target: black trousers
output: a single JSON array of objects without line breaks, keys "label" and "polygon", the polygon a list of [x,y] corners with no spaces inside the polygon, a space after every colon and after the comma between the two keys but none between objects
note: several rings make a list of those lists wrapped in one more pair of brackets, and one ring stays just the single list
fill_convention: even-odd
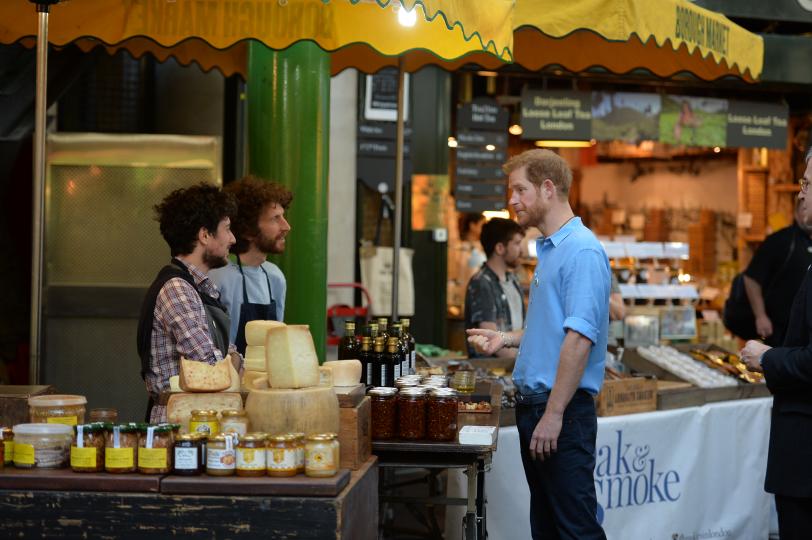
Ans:
[{"label": "black trousers", "polygon": [[778,516],[779,530],[779,534],[780,540],[808,540],[812,535],[812,498],[801,498],[775,495],[776,508]]},{"label": "black trousers", "polygon": [[564,412],[562,428],[557,442],[557,451],[544,461],[532,459],[529,449],[532,434],[546,407],[546,399],[534,400],[529,404],[517,404],[516,418],[520,441],[522,462],[531,494],[530,507],[530,521],[533,540],[605,540],[605,535],[597,519],[597,502],[594,482],[595,450],[597,430],[597,420],[593,398],[586,391],[578,390]]}]

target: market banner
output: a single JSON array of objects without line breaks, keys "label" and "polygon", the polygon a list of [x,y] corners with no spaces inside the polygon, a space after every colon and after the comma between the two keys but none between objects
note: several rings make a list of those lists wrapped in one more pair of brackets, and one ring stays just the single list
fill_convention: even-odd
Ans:
[{"label": "market banner", "polygon": [[662,99],[662,110],[660,114],[660,142],[676,145],[719,147],[730,146],[726,144],[728,100],[714,98],[666,95]]},{"label": "market banner", "polygon": [[521,123],[523,139],[585,140],[591,139],[592,108],[591,103],[591,94],[586,92],[554,91],[526,89],[521,94]]},{"label": "market banner", "polygon": [[787,104],[781,104],[745,101],[731,101],[728,108],[727,121],[727,146],[754,148],[758,147],[777,148],[786,148],[789,110]]},{"label": "market banner", "polygon": [[[595,484],[598,503],[598,516],[609,540],[643,539],[682,540],[705,538],[768,538],[771,496],[763,491],[772,398],[763,398],[714,403],[699,407],[599,418],[596,452]],[[529,492],[520,459],[518,433],[514,426],[499,429],[498,448],[485,484],[488,503],[488,533],[491,538],[530,538],[529,519]]]}]

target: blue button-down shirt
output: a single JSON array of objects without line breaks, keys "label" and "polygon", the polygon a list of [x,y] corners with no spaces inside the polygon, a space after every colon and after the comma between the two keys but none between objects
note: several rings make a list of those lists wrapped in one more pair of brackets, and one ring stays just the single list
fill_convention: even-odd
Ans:
[{"label": "blue button-down shirt", "polygon": [[531,286],[526,322],[513,375],[514,382],[521,393],[530,394],[551,389],[556,379],[561,347],[567,330],[574,330],[589,339],[592,343],[586,367],[578,387],[597,395],[603,381],[609,319],[609,302],[611,275],[608,259],[602,246],[592,232],[576,216],[550,236],[538,238],[536,242],[538,261]]}]

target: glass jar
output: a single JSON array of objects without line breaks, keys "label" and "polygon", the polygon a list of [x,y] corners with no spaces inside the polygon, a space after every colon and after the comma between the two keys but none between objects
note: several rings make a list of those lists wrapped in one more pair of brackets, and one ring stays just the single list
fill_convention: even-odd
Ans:
[{"label": "glass jar", "polygon": [[236,472],[237,476],[246,477],[266,476],[266,442],[267,436],[263,433],[249,433],[243,435],[239,440],[236,451]]},{"label": "glass jar", "polygon": [[439,388],[443,388],[448,386],[448,380],[446,376],[440,375],[431,375],[425,378],[424,377],[422,384],[425,386]]},{"label": "glass jar", "polygon": [[105,438],[105,471],[114,474],[135,472],[137,469],[137,457],[139,441],[137,424],[132,423],[116,425],[107,424]]},{"label": "glass jar", "polygon": [[371,438],[374,440],[387,440],[396,437],[397,419],[397,389],[386,387],[376,387],[369,390],[368,394],[371,400]]},{"label": "glass jar", "polygon": [[305,438],[306,440],[305,434],[300,432],[292,433],[295,437],[296,462],[297,466],[297,473],[305,473]]},{"label": "glass jar", "polygon": [[207,451],[208,443],[208,436],[202,433],[197,432],[189,433],[198,440],[200,445],[200,454],[199,459],[202,471],[206,470]]},{"label": "glass jar", "polygon": [[221,433],[220,426],[216,410],[192,410],[189,427],[189,432],[201,432],[208,436]]},{"label": "glass jar", "polygon": [[476,384],[476,380],[475,371],[471,370],[458,370],[453,374],[451,386],[460,393],[465,394],[469,394],[474,392]]},{"label": "glass jar", "polygon": [[240,438],[248,433],[248,419],[247,414],[244,410],[228,409],[221,412],[222,418],[220,424],[220,429],[222,433],[236,433]]},{"label": "glass jar", "polygon": [[335,475],[338,470],[339,458],[339,444],[336,433],[325,433],[323,434],[314,434],[307,437],[306,448],[306,468],[305,472],[308,477],[330,477]]},{"label": "glass jar", "polygon": [[89,419],[91,423],[97,422],[114,423],[118,422],[118,416],[117,409],[113,408],[95,408],[90,410]]},{"label": "glass jar", "polygon": [[71,469],[75,472],[100,472],[104,470],[104,461],[105,439],[106,428],[104,423],[97,422],[89,424],[80,424],[75,427],[75,440],[70,450],[70,463]]},{"label": "glass jar", "polygon": [[85,423],[85,419],[86,405],[87,401],[85,397],[80,395],[69,395],[62,394],[58,395],[51,395],[31,396],[28,400],[31,423],[49,423],[62,424],[70,426],[74,426]]},{"label": "glass jar", "polygon": [[138,471],[143,474],[166,474],[172,471],[172,464],[174,436],[172,426],[167,424],[159,425],[140,424],[139,428]]},{"label": "glass jar", "polygon": [[395,386],[398,390],[409,387],[415,387],[421,384],[421,377],[418,375],[410,375],[397,378],[395,382]]},{"label": "glass jar", "polygon": [[65,466],[68,462],[70,448],[73,437],[73,430],[70,426],[58,424],[20,424],[13,427],[14,441],[15,445],[13,454],[15,467],[22,468],[60,468]]},{"label": "glass jar", "polygon": [[236,471],[236,453],[232,436],[225,434],[221,434],[213,436],[209,436],[207,444],[206,473],[212,476],[233,476]]},{"label": "glass jar", "polygon": [[14,446],[14,438],[13,429],[6,427],[2,427],[0,430],[0,438],[3,442],[4,450],[4,464],[9,465],[13,462]]},{"label": "glass jar", "polygon": [[268,438],[266,466],[268,475],[275,477],[285,477],[294,476],[298,473],[297,456],[297,436],[292,434],[274,435]]},{"label": "glass jar", "polygon": [[424,439],[426,435],[426,401],[424,388],[405,388],[400,391],[398,397],[398,437],[402,439],[413,440],[417,440]]},{"label": "glass jar", "polygon": [[454,389],[448,388],[437,388],[430,391],[427,407],[427,439],[437,441],[451,441],[455,439],[457,428],[457,418],[459,402],[458,393]]},{"label": "glass jar", "polygon": [[193,476],[201,474],[203,468],[201,456],[201,436],[195,433],[181,434],[175,438],[173,454],[173,473],[178,475],[187,476]]}]

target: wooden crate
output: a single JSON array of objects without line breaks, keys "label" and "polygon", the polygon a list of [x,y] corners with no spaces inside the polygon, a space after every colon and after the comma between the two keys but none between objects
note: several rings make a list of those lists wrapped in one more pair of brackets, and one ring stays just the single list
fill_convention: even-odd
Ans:
[{"label": "wooden crate", "polygon": [[54,393],[54,387],[47,385],[0,385],[0,427],[11,427],[18,424],[29,422],[29,414],[28,397]]},{"label": "wooden crate", "polygon": [[340,447],[340,467],[357,470],[371,457],[371,401],[369,397],[364,397],[356,407],[343,407],[339,409],[340,417],[339,443]]},{"label": "wooden crate", "polygon": [[657,410],[657,383],[656,378],[636,377],[630,377],[621,379],[605,380],[597,399],[596,407],[598,416],[612,416]]}]

